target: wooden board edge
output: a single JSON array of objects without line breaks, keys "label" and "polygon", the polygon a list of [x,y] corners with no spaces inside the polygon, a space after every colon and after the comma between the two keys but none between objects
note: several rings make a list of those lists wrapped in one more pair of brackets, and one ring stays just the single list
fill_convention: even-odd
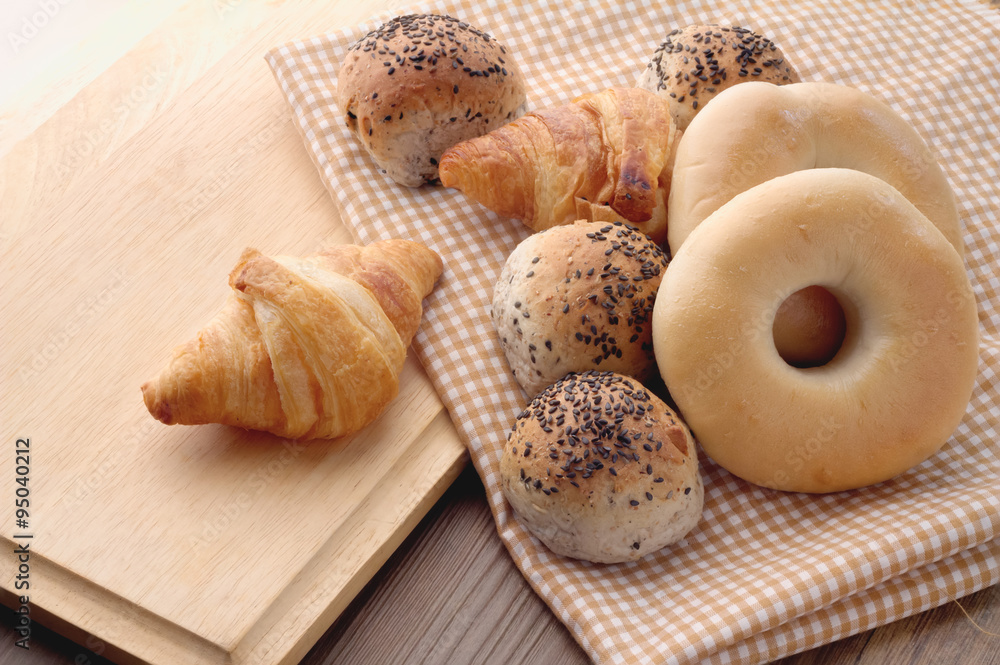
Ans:
[{"label": "wooden board edge", "polygon": [[[457,478],[469,462],[468,453],[446,411],[443,407],[434,419],[414,439],[414,445],[397,461],[389,475],[397,479],[390,489],[370,494],[325,546],[271,605],[261,618],[242,638],[232,651],[234,665],[293,665],[299,662],[388,559]],[[338,538],[346,534],[356,535],[366,533],[381,541],[366,557],[351,559],[347,550],[353,538]],[[428,458],[421,442],[436,440],[440,454]],[[420,497],[407,504],[406,497]],[[421,491],[412,491],[416,485],[422,486]]]},{"label": "wooden board edge", "polygon": [[[31,553],[31,589],[42,590],[43,601],[36,603],[39,593],[32,590],[29,604],[31,619],[87,648],[124,665],[155,663],[184,663],[192,665],[222,665],[230,663],[230,655],[225,648],[177,625],[95,584],[36,553]],[[5,581],[0,591],[0,602],[12,608],[19,607],[18,599]],[[0,536],[4,547],[14,548],[15,544],[5,536]]]},{"label": "wooden board edge", "polygon": [[[31,571],[33,588],[45,590],[43,603],[30,602],[32,620],[122,665],[172,665],[178,662],[193,665],[291,665],[298,663],[458,477],[470,458],[446,412],[442,407],[392,469],[396,481],[391,490],[369,494],[286,589],[271,604],[258,621],[234,646],[215,644],[87,580],[37,554],[32,554]],[[379,542],[368,556],[352,559],[346,555],[352,539],[342,536],[367,532]],[[0,602],[16,610],[19,598],[5,576],[0,591]],[[427,457],[422,441],[437,440],[441,454]],[[0,536],[4,546],[13,550],[15,543],[5,536]],[[424,492],[413,492],[414,485],[425,485]],[[409,503],[403,497],[420,495]]]}]

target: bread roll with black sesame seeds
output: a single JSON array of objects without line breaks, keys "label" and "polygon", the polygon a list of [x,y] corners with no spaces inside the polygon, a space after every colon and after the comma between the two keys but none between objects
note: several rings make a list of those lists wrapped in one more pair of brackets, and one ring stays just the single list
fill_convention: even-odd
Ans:
[{"label": "bread roll with black sesame seeds", "polygon": [[503,350],[515,377],[530,397],[569,372],[596,369],[620,372],[644,381],[656,374],[649,318],[668,258],[648,236],[621,222],[596,222],[578,221],[571,225],[555,227],[528,237],[509,256],[495,286],[491,314]]},{"label": "bread roll with black sesame seeds", "polygon": [[338,103],[348,125],[380,169],[399,184],[414,187],[437,181],[439,157],[449,146],[486,133],[521,114],[526,99],[524,79],[509,50],[490,36],[453,17],[428,14],[396,17],[351,46],[338,74]]},{"label": "bread roll with black sesame seeds", "polygon": [[699,471],[695,444],[689,430],[674,411],[635,380],[610,372],[571,373],[539,394],[517,418],[502,452],[500,467],[503,492],[526,528],[556,554],[602,563],[633,561],[679,541],[700,521],[705,494]]},{"label": "bread roll with black sesame seeds", "polygon": [[765,81],[780,85],[797,82],[799,77],[776,45],[768,39],[740,26],[722,26],[712,24],[692,26],[673,30],[656,50],[635,86],[658,94],[670,103],[671,115],[680,131],[685,130],[698,111],[723,90],[745,81]]}]

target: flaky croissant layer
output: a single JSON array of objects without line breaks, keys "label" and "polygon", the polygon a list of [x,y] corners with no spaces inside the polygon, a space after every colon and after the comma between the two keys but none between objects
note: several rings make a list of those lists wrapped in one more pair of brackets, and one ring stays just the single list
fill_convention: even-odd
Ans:
[{"label": "flaky croissant layer", "polygon": [[408,346],[420,323],[422,299],[429,294],[442,271],[442,260],[431,250],[413,241],[387,240],[366,246],[340,245],[305,258],[269,257],[247,248],[228,278],[233,291],[220,313],[190,341],[174,350],[174,357],[156,379],[141,386],[145,403],[152,416],[167,424],[219,423],[270,432],[289,439],[332,438],[356,432],[376,418],[398,392],[399,376]]},{"label": "flaky croissant layer", "polygon": [[442,185],[462,190],[467,196],[499,214],[520,219],[528,228],[539,231],[580,219],[591,221],[621,221],[631,223],[661,244],[666,238],[666,199],[669,191],[673,151],[679,134],[671,119],[667,102],[650,92],[634,88],[611,88],[599,93],[583,95],[569,104],[530,113],[483,136],[461,142],[442,154],[439,169]]}]

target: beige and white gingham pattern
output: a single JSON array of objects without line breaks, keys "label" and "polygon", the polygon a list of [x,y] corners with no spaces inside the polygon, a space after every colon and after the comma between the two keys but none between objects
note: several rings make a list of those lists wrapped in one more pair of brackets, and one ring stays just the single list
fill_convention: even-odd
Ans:
[{"label": "beige and white gingham pattern", "polygon": [[956,192],[965,229],[968,268],[978,302],[982,334],[980,376],[965,419],[941,453],[909,473],[878,486],[826,496],[778,493],[744,483],[702,457],[707,501],[702,522],[681,544],[632,564],[598,565],[553,556],[521,527],[503,499],[498,478],[499,453],[509,427],[526,400],[509,373],[488,316],[492,285],[507,255],[528,232],[517,222],[496,216],[454,191],[437,188],[405,189],[388,180],[359,149],[335,109],[336,73],[349,45],[392,15],[377,16],[364,26],[282,46],[267,55],[311,155],[359,242],[400,236],[423,241],[444,256],[447,272],[431,297],[414,347],[468,447],[485,485],[500,535],[527,579],[594,660],[603,663],[759,663],[794,653],[913,614],[995,583],[1000,579],[1000,275],[999,125],[1000,77],[995,60],[1000,16],[983,4],[774,2],[744,3],[702,1],[676,3],[445,2],[406,10],[455,15],[498,37],[517,57],[528,79],[529,108],[539,109],[614,85],[632,85],[654,49],[672,28],[700,22],[730,22],[753,28],[775,39],[804,80],[822,80],[859,87],[889,103],[933,146]]}]

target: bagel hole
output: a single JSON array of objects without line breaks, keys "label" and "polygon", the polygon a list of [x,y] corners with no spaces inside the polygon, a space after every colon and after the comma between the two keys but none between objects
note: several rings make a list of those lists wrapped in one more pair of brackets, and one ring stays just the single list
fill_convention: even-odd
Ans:
[{"label": "bagel hole", "polygon": [[790,365],[797,368],[819,367],[828,364],[837,354],[843,345],[847,331],[847,322],[844,309],[835,295],[822,286],[812,285],[794,292],[779,307],[776,313],[772,331],[776,350],[783,360]]}]

